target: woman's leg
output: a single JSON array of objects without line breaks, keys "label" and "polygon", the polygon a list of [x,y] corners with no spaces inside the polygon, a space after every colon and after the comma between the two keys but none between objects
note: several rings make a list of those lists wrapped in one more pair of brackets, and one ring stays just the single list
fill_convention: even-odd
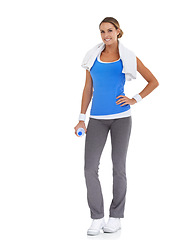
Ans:
[{"label": "woman's leg", "polygon": [[109,126],[108,121],[94,119],[90,118],[87,129],[85,144],[85,165],[84,167],[85,175],[87,190],[87,194],[88,204],[90,208],[91,214],[91,218],[94,219],[99,219],[104,217],[104,208],[103,199],[100,182],[99,183],[98,171],[100,160],[101,154],[105,144],[107,137],[109,129]]},{"label": "woman's leg", "polygon": [[127,184],[126,177],[126,158],[129,141],[131,130],[132,121],[131,117],[125,117],[127,118],[123,118],[115,119],[111,126],[110,132],[111,132],[112,153],[113,171],[113,199],[110,208],[110,217],[119,218],[123,218],[124,216],[125,199],[126,193]]}]

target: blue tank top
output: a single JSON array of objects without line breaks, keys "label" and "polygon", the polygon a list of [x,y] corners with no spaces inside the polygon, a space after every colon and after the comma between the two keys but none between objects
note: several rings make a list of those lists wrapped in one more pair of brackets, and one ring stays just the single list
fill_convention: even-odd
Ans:
[{"label": "blue tank top", "polygon": [[117,61],[108,63],[99,62],[96,57],[96,59],[90,71],[91,76],[93,81],[93,87],[94,89],[92,102],[90,114],[95,116],[100,115],[107,115],[120,113],[126,111],[130,109],[130,105],[121,106],[116,104],[117,99],[115,98],[120,95],[125,95],[124,93],[125,75],[122,71],[123,67],[121,58]]}]

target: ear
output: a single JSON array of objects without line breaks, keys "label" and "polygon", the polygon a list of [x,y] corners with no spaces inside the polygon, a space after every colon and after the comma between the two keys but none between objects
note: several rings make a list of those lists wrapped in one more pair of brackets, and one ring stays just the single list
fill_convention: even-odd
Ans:
[{"label": "ear", "polygon": [[119,27],[117,30],[117,35],[119,35],[120,31]]}]

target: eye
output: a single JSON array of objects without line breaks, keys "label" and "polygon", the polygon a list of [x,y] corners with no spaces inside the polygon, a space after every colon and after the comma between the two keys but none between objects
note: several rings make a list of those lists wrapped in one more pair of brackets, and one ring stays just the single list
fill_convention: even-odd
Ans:
[{"label": "eye", "polygon": [[104,33],[103,29],[101,32],[102,33]]},{"label": "eye", "polygon": [[112,30],[107,30],[110,32],[112,32]]}]

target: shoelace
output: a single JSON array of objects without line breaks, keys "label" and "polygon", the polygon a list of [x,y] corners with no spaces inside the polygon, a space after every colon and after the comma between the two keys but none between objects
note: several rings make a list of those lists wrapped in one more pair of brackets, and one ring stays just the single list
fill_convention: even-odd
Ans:
[{"label": "shoelace", "polygon": [[117,228],[115,227],[119,226],[120,222],[119,224],[119,220],[115,220],[109,219],[108,223],[106,224],[110,227]]},{"label": "shoelace", "polygon": [[99,228],[102,224],[102,221],[97,220],[93,220],[93,221],[90,228],[95,229]]}]

